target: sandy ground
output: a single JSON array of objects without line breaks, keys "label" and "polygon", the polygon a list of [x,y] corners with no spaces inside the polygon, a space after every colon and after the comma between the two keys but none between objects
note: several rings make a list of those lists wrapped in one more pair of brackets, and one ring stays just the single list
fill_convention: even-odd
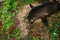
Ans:
[{"label": "sandy ground", "polygon": [[[31,32],[32,36],[36,37],[37,38],[41,37],[45,40],[50,40],[50,38],[47,30],[46,29],[46,28],[43,24],[40,19],[35,22],[32,27],[31,26],[29,30],[29,24],[28,26],[27,19],[26,18],[28,14],[31,9],[29,5],[23,5],[21,9],[18,11],[20,11],[16,16],[15,14],[14,21],[16,22],[13,22],[17,25],[20,32],[21,37],[24,38],[23,40],[25,39],[26,40],[29,32]],[[54,18],[53,14],[52,17],[48,19],[49,21],[48,22],[50,23],[51,19],[54,20],[55,20],[56,16]],[[31,5],[36,6],[41,4],[36,3],[37,4],[35,5],[36,4],[34,3]],[[36,23],[37,21],[38,23],[37,24],[39,25],[36,25]],[[49,25],[50,25],[51,24],[49,24]]]}]

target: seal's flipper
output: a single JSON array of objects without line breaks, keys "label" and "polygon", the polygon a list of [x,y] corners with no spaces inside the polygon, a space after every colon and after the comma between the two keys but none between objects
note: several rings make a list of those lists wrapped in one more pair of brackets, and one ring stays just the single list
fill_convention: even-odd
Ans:
[{"label": "seal's flipper", "polygon": [[33,5],[29,4],[32,9],[33,7]]},{"label": "seal's flipper", "polygon": [[48,24],[47,17],[44,16],[41,18],[43,23],[47,26],[48,26]]}]

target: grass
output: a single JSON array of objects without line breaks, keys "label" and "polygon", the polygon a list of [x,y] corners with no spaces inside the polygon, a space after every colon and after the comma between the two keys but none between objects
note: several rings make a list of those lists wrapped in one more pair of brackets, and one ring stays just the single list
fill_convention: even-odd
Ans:
[{"label": "grass", "polygon": [[[17,27],[14,29],[12,34],[8,33],[10,32],[10,27],[12,26],[13,27],[17,26],[13,23],[13,18],[15,14],[19,14],[18,13],[17,7],[19,7],[21,5],[29,4],[35,1],[33,0],[25,0],[22,2],[17,1],[19,0],[4,0],[3,5],[0,10],[0,20],[2,24],[2,27],[0,27],[0,40],[10,40],[10,38],[17,38],[15,39],[20,40],[21,39],[20,34]],[[57,38],[57,34],[58,30],[57,30],[55,25],[56,23],[52,22],[51,25],[47,30],[49,30],[50,36],[51,34],[51,40],[56,40]],[[30,35],[32,34],[29,34],[28,40],[35,40],[35,38]],[[60,22],[58,19],[59,22],[57,22],[58,25],[60,25]],[[60,19],[60,17],[56,17],[59,19]],[[42,40],[41,38],[40,40]],[[19,6],[18,6],[18,5],[19,5]]]}]

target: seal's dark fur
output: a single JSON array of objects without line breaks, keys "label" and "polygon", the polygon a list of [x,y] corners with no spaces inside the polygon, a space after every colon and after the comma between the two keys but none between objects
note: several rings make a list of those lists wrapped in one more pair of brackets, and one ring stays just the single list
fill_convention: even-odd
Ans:
[{"label": "seal's dark fur", "polygon": [[34,7],[30,4],[31,8],[32,8],[27,17],[27,18],[29,22],[29,24],[32,24],[36,19],[41,18],[43,23],[46,25],[48,25],[47,16],[49,16],[55,13],[60,10],[60,5],[57,1],[53,0],[53,2],[48,2],[38,6]]}]

